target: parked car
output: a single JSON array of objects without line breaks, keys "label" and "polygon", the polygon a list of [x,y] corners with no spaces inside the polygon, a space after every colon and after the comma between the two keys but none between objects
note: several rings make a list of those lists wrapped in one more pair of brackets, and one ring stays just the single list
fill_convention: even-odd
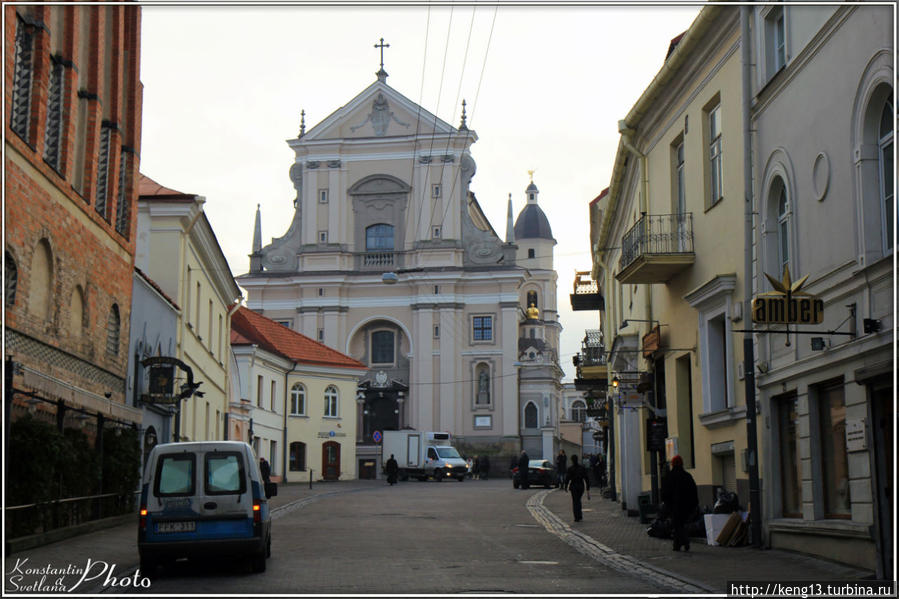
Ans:
[{"label": "parked car", "polygon": [[277,484],[263,481],[254,451],[247,443],[233,441],[210,441],[172,443],[156,445],[148,457],[141,485],[138,539],[141,573],[151,578],[160,563],[173,563],[176,559],[212,556],[245,556],[255,573],[266,570],[266,558],[271,555],[271,522],[268,498],[277,494]]},{"label": "parked car", "polygon": [[[543,485],[545,488],[558,487],[558,482],[554,465],[549,460],[541,459],[531,459],[528,465],[528,482],[529,486],[536,486]],[[520,487],[520,476],[519,469],[517,466],[512,469],[513,487],[516,489]]]}]

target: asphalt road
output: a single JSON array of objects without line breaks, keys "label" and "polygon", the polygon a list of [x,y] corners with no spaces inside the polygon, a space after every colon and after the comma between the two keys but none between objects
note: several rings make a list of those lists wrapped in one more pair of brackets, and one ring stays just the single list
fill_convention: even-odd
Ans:
[{"label": "asphalt road", "polygon": [[183,561],[159,572],[146,592],[154,594],[226,593],[245,594],[273,593],[278,594],[412,594],[509,593],[550,594],[659,593],[667,590],[636,574],[608,567],[575,549],[557,534],[552,534],[528,511],[527,500],[541,490],[514,490],[508,478],[485,481],[404,482],[392,487],[386,484],[294,502],[274,513],[272,553],[265,573],[253,574],[242,560],[198,563]]}]

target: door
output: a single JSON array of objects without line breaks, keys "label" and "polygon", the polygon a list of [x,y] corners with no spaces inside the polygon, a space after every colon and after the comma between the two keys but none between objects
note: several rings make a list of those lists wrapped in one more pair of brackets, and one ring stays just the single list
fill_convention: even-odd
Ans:
[{"label": "door", "polygon": [[337,480],[340,475],[340,447],[339,443],[333,441],[323,442],[322,451],[322,465],[323,479],[328,480]]}]

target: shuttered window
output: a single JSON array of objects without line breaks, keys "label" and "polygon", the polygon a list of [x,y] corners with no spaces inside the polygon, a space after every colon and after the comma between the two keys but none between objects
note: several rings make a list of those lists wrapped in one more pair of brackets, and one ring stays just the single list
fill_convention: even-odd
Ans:
[{"label": "shuttered window", "polygon": [[16,25],[14,68],[10,125],[12,130],[28,143],[29,127],[30,129],[31,102],[33,83],[34,38],[33,27],[28,24],[17,14]]}]

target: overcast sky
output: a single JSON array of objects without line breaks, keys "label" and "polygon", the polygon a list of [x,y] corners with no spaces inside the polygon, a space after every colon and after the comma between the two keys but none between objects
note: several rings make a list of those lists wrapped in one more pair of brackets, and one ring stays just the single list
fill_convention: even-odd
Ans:
[{"label": "overcast sky", "polygon": [[144,87],[141,171],[164,186],[206,197],[205,210],[235,277],[248,271],[256,204],[261,204],[263,245],[284,234],[293,214],[294,189],[287,174],[295,156],[284,141],[298,136],[301,109],[305,109],[307,131],[372,83],[379,65],[378,39],[385,39],[384,61],[390,86],[456,127],[459,123],[462,98],[467,102],[468,124],[480,137],[470,150],[478,168],[470,186],[495,229],[504,236],[508,193],[512,194],[514,215],[523,209],[530,168],[540,192],[539,201],[559,242],[555,249],[560,317],[564,328],[559,359],[569,381],[575,376],[570,356],[578,352],[585,329],[599,328],[596,312],[571,312],[569,299],[575,271],[591,269],[587,204],[609,183],[618,137],[617,126],[661,67],[671,39],[688,28],[701,6],[598,5],[585,7],[537,6],[380,7],[232,6],[143,6],[141,76]]}]

